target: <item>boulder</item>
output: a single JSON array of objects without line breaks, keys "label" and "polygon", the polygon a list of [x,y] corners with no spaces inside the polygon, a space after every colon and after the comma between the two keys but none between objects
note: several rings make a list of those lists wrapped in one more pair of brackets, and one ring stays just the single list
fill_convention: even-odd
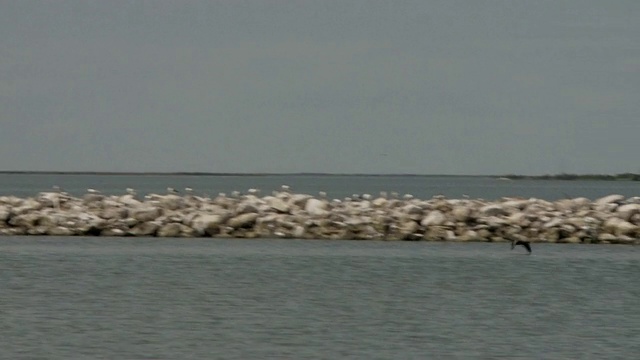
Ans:
[{"label": "boulder", "polygon": [[137,208],[130,210],[130,216],[140,222],[145,222],[152,221],[162,215],[162,210],[159,208],[151,206],[144,206],[146,207]]},{"label": "boulder", "polygon": [[306,202],[304,209],[309,215],[314,216],[323,216],[327,214],[327,210],[326,210],[328,205],[326,201],[320,200],[313,198],[309,198]]},{"label": "boulder", "polygon": [[625,204],[618,207],[617,206],[616,213],[617,217],[618,217],[626,221],[629,221],[632,217],[633,215],[638,214],[640,213],[640,204],[637,204],[633,203],[631,204]]},{"label": "boulder", "polygon": [[52,227],[47,230],[47,235],[56,236],[70,236],[74,235],[74,231],[68,228],[60,226],[54,226],[56,227]]},{"label": "boulder", "polygon": [[127,208],[123,207],[107,207],[109,208],[105,208],[101,211],[99,216],[104,219],[122,219],[126,218],[129,214],[129,210]]},{"label": "boulder", "polygon": [[618,204],[624,201],[625,199],[626,198],[622,195],[614,194],[615,195],[610,195],[602,197],[596,200],[595,200],[594,204],[597,206],[601,205],[614,203]]},{"label": "boulder", "polygon": [[290,206],[285,202],[281,199],[271,196],[269,196],[264,198],[264,200],[269,207],[277,212],[282,213],[289,213],[290,211]]},{"label": "boulder", "polygon": [[457,206],[452,209],[451,214],[451,215],[455,221],[460,222],[464,222],[462,223],[469,221],[471,218],[472,210],[470,207],[466,206]]},{"label": "boulder", "polygon": [[159,227],[157,231],[157,236],[160,237],[179,237],[182,233],[183,227],[185,227],[185,225],[178,223],[168,223]]},{"label": "boulder", "polygon": [[615,217],[613,217],[608,219],[603,223],[602,227],[605,232],[613,234],[617,236],[622,235],[634,236],[637,231],[640,230],[638,226],[626,221]]},{"label": "boulder", "polygon": [[0,223],[5,222],[9,219],[11,213],[10,210],[7,206],[0,205]]},{"label": "boulder", "polygon": [[434,211],[429,212],[426,217],[425,217],[421,220],[420,225],[424,227],[435,226],[439,226],[444,224],[447,220],[444,214],[438,210],[434,210]]},{"label": "boulder", "polygon": [[128,234],[134,236],[154,236],[160,227],[159,223],[152,221],[147,222],[143,222],[136,225],[128,231]]},{"label": "boulder", "polygon": [[257,213],[244,213],[231,218],[227,221],[227,225],[232,228],[236,229],[241,228],[247,228],[252,227],[255,223],[259,216]]},{"label": "boulder", "polygon": [[223,225],[226,220],[225,216],[218,214],[201,214],[194,217],[190,225],[198,234],[203,235],[207,235],[211,236],[219,233],[219,228]]},{"label": "boulder", "polygon": [[510,214],[510,212],[503,205],[497,204],[490,204],[484,206],[479,209],[482,214],[486,216],[506,216]]}]

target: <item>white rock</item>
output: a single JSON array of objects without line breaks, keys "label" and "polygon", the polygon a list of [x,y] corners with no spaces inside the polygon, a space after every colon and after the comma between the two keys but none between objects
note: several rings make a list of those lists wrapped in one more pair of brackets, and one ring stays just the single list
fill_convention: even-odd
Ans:
[{"label": "white rock", "polygon": [[304,209],[309,215],[314,216],[323,216],[327,214],[327,208],[328,204],[324,201],[313,198],[307,200]]},{"label": "white rock", "polygon": [[281,213],[289,213],[290,211],[290,206],[284,201],[283,200],[276,197],[270,196],[268,196],[264,198],[264,200],[269,207],[274,210]]},{"label": "white rock", "polygon": [[191,222],[191,226],[198,234],[205,235],[203,234],[212,235],[217,234],[221,225],[223,225],[226,218],[225,216],[218,214],[204,214],[196,216]]},{"label": "white rock", "polygon": [[130,216],[135,219],[141,222],[153,221],[157,218],[162,215],[162,210],[158,208],[151,206],[145,206],[147,207],[142,207],[131,210]]},{"label": "white rock", "polygon": [[6,206],[0,206],[0,222],[6,222],[10,215],[10,211],[8,207]]},{"label": "white rock", "polygon": [[636,204],[634,203],[632,204],[627,204],[619,206],[616,210],[617,216],[624,220],[629,221],[633,215],[640,213],[640,204]]},{"label": "white rock", "polygon": [[639,227],[633,224],[621,219],[613,217],[606,220],[603,224],[603,228],[605,232],[614,234],[615,235],[632,235],[638,231]]},{"label": "white rock", "polygon": [[510,214],[510,213],[506,208],[501,205],[497,204],[490,204],[480,208],[480,212],[485,215],[488,216],[505,216]]},{"label": "white rock", "polygon": [[227,223],[228,226],[236,229],[241,228],[253,226],[259,216],[257,213],[245,213],[236,216],[228,220]]},{"label": "white rock", "polygon": [[426,217],[425,217],[421,220],[420,225],[424,227],[434,226],[438,226],[444,224],[447,220],[445,216],[441,211],[435,210],[430,212],[429,212]]},{"label": "white rock", "polygon": [[129,234],[135,236],[154,236],[160,227],[159,223],[152,221],[147,222],[143,222],[138,224],[128,231]]},{"label": "white rock", "polygon": [[620,203],[626,199],[623,195],[613,194],[615,195],[611,195],[605,196],[596,200],[595,200],[594,204],[596,205],[600,205],[614,203]]}]

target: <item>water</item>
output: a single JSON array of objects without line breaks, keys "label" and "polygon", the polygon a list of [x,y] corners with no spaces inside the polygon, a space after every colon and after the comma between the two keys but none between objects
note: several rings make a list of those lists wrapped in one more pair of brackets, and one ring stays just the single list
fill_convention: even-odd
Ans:
[{"label": "water", "polygon": [[439,358],[580,359],[630,359],[640,354],[640,248],[630,246],[537,244],[531,257],[510,249],[508,244],[475,243],[471,244],[351,241],[66,238],[13,237],[0,239],[0,359],[414,359]]},{"label": "water", "polygon": [[640,195],[640,181],[582,181],[536,180],[503,181],[488,177],[399,176],[343,176],[333,175],[325,176],[303,175],[231,176],[149,175],[89,175],[67,174],[0,174],[0,195],[32,196],[41,191],[51,191],[52,186],[56,185],[76,196],[86,193],[87,188],[93,188],[108,194],[124,194],[127,187],[135,188],[141,195],[151,193],[166,193],[166,187],[181,189],[191,186],[197,194],[215,196],[220,192],[243,191],[252,188],[260,188],[265,195],[285,184],[290,185],[293,191],[315,195],[320,191],[326,191],[329,197],[342,198],[356,194],[368,193],[376,196],[380,191],[397,192],[401,195],[408,193],[423,199],[428,199],[435,195],[444,195],[450,198],[460,198],[465,195],[475,198],[494,200],[506,196],[534,197],[543,199],[552,200],[569,197],[585,197],[593,199],[612,194],[620,194],[628,197]]},{"label": "water", "polygon": [[[61,237],[0,237],[0,359],[414,359],[437,358],[583,359],[630,359],[640,353],[640,252],[640,248],[617,245],[581,245],[535,244],[533,256],[522,254],[523,249],[509,250],[509,244],[474,243],[470,244],[357,241],[67,238]],[[166,192],[166,187],[192,187],[198,194],[214,194],[259,187],[265,194],[287,183],[295,191],[313,194],[323,191],[338,199],[356,193],[399,192],[426,199],[434,195],[495,199],[505,196],[535,197],[549,200],[582,196],[592,199],[615,193],[630,197],[640,195],[640,182],[594,181],[502,181],[484,177],[313,176],[45,175],[0,174],[0,195],[32,196],[56,185],[77,196],[91,188],[120,195],[130,186],[141,194]]]}]

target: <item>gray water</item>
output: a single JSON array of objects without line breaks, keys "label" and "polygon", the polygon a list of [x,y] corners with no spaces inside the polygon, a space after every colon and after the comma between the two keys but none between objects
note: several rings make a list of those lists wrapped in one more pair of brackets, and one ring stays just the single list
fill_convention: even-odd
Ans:
[{"label": "gray water", "polygon": [[67,238],[9,237],[0,239],[0,359],[424,359],[428,358],[589,359],[630,359],[640,354],[640,248],[631,246],[538,244],[530,257],[518,249],[511,251],[508,244],[475,243],[471,244],[354,241]]},{"label": "gray water", "polygon": [[411,194],[419,198],[428,199],[435,195],[444,195],[449,198],[460,198],[464,196],[493,200],[507,196],[555,200],[563,198],[585,197],[593,199],[612,194],[620,194],[628,197],[640,195],[640,181],[595,181],[529,180],[503,181],[489,177],[404,176],[276,175],[252,176],[185,175],[90,175],[68,174],[0,174],[0,195],[33,196],[42,191],[50,191],[54,185],[74,195],[79,196],[86,193],[89,187],[107,194],[124,194],[126,188],[135,188],[140,195],[152,193],[166,193],[167,186],[181,190],[187,187],[193,188],[196,194],[214,196],[220,192],[245,191],[251,188],[261,189],[263,194],[268,194],[284,185],[290,185],[293,191],[315,195],[324,190],[330,197],[339,198],[366,193],[377,195],[381,191]]}]

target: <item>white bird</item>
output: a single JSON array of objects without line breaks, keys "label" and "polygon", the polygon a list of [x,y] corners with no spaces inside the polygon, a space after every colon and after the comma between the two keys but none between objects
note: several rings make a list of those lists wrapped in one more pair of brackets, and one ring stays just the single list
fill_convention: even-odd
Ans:
[{"label": "white bird", "polygon": [[167,192],[173,194],[179,193],[178,192],[175,188],[171,187],[167,187]]},{"label": "white bird", "polygon": [[93,194],[98,194],[101,192],[95,189],[89,188],[87,190],[88,193]]}]

